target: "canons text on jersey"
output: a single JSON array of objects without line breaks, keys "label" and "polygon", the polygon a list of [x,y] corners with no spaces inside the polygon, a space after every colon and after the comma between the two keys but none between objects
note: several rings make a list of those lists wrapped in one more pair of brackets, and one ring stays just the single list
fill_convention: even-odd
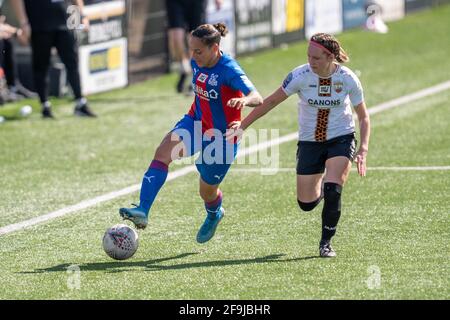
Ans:
[{"label": "canons text on jersey", "polygon": [[337,106],[341,105],[341,101],[340,99],[334,100],[322,100],[308,99],[308,104],[312,105],[313,106]]}]

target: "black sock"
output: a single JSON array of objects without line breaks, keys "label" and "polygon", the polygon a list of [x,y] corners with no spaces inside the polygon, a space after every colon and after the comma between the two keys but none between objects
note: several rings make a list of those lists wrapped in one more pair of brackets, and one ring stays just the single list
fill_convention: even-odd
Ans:
[{"label": "black sock", "polygon": [[324,205],[322,213],[322,240],[328,241],[334,236],[336,232],[336,228],[340,217],[341,211],[341,200],[342,186],[338,184],[328,182],[324,184]]}]

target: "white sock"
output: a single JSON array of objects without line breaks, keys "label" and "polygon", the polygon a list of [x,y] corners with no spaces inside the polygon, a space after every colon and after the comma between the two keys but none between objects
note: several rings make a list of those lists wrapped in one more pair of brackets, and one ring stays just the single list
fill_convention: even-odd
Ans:
[{"label": "white sock", "polygon": [[80,107],[86,104],[87,103],[87,99],[85,97],[81,97],[83,98],[78,99],[76,103],[77,107]]},{"label": "white sock", "polygon": [[190,61],[187,59],[183,59],[181,63],[181,73],[182,73],[186,74],[191,73],[191,68]]},{"label": "white sock", "polygon": [[51,103],[48,101],[44,101],[46,102],[42,103],[42,107],[45,108],[50,108],[51,107]]}]

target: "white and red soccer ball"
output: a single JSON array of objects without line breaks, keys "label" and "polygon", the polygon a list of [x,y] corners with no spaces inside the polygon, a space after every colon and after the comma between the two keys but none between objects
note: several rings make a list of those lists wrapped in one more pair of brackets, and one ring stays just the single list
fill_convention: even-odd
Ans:
[{"label": "white and red soccer ball", "polygon": [[117,224],[107,229],[104,235],[103,240],[103,248],[107,255],[114,259],[119,260],[124,260],[132,257],[138,248],[139,242],[139,238],[137,232],[132,228],[124,224]]}]

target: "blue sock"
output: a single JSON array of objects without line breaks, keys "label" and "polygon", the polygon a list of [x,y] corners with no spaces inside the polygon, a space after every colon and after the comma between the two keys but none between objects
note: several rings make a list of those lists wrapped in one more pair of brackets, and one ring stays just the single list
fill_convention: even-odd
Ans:
[{"label": "blue sock", "polygon": [[205,202],[205,208],[207,212],[213,214],[217,213],[220,209],[222,204],[222,191],[221,193],[220,189],[217,197],[216,200],[215,200],[211,202]]},{"label": "blue sock", "polygon": [[143,178],[140,195],[140,203],[139,207],[145,210],[147,215],[160,189],[165,182],[168,174],[168,166],[164,163],[154,159],[151,163],[149,168],[145,174]]}]

